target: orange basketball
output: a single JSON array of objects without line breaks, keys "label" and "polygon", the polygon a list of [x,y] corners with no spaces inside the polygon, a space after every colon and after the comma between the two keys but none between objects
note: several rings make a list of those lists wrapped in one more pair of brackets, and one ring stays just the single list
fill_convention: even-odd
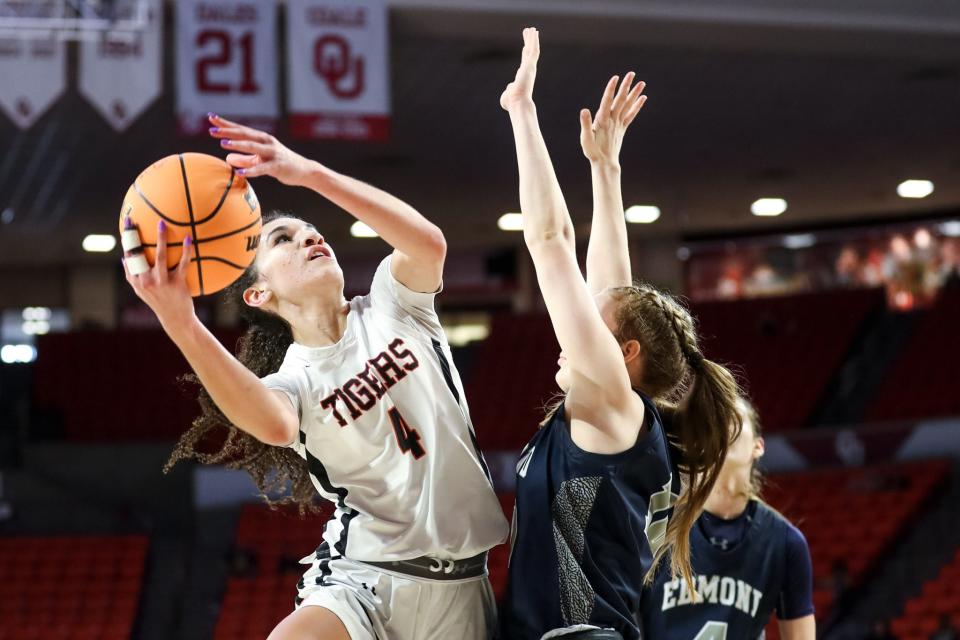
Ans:
[{"label": "orange basketball", "polygon": [[119,225],[122,233],[125,217],[130,216],[138,227],[148,261],[155,265],[158,220],[166,221],[166,238],[168,246],[167,268],[174,268],[180,260],[184,238],[189,235],[193,237],[196,255],[192,258],[187,278],[191,295],[196,296],[214,293],[235,281],[251,263],[255,257],[261,230],[261,210],[252,186],[223,160],[209,155],[197,153],[184,153],[166,157],[154,163],[139,175],[127,192],[121,209]]}]

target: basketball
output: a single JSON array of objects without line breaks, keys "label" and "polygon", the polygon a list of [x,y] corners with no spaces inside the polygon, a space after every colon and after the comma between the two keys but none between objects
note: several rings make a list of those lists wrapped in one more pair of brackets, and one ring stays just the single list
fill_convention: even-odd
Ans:
[{"label": "basketball", "polygon": [[122,234],[125,218],[129,216],[139,230],[147,259],[151,265],[155,264],[158,220],[165,220],[168,248],[167,265],[171,270],[179,263],[185,236],[192,236],[196,254],[191,260],[187,278],[192,297],[211,294],[233,283],[252,262],[255,256],[261,231],[261,210],[252,186],[223,160],[209,155],[197,153],[183,153],[166,157],[152,164],[139,175],[127,191],[120,213],[119,226]]}]

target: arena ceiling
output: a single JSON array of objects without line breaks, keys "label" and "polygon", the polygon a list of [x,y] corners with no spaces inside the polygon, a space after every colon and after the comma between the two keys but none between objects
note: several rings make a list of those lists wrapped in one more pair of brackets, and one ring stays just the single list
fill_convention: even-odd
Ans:
[{"label": "arena ceiling", "polygon": [[[387,144],[291,142],[291,146],[340,170],[388,189],[411,202],[444,228],[452,246],[492,246],[516,243],[519,238],[496,229],[498,215],[518,208],[514,149],[508,119],[498,106],[498,96],[513,74],[519,55],[519,27],[532,22],[541,28],[543,50],[536,93],[542,125],[574,218],[585,223],[590,215],[589,171],[579,149],[577,111],[595,105],[607,77],[633,68],[648,84],[649,102],[628,135],[622,157],[626,202],[659,205],[663,217],[651,226],[632,226],[631,233],[661,237],[826,224],[960,210],[960,4],[933,1],[850,3],[846,23],[827,13],[791,14],[785,1],[763,3],[783,10],[774,16],[760,11],[752,0],[727,1],[729,13],[690,13],[710,3],[662,3],[596,2],[588,13],[569,2],[492,3],[481,13],[465,0],[446,2],[398,1],[392,15],[393,136]],[[69,92],[31,129],[22,133],[0,117],[0,213],[0,260],[0,265],[63,264],[109,258],[83,254],[79,242],[87,232],[111,232],[125,188],[142,168],[161,156],[185,150],[220,152],[207,140],[178,137],[174,129],[172,49],[166,47],[166,94],[125,133],[117,136],[77,94],[73,73]],[[266,208],[288,208],[313,218],[342,253],[369,241],[345,243],[351,221],[313,194],[261,179],[254,183]],[[905,178],[933,179],[937,190],[926,200],[910,201],[896,196],[896,185]],[[750,215],[750,202],[761,196],[781,196],[789,201],[789,211],[774,220]],[[808,3],[814,9],[828,6],[825,1]]]}]

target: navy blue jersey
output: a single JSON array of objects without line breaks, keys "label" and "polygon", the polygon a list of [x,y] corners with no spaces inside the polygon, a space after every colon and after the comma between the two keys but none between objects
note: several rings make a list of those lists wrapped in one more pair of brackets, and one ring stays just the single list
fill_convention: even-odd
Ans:
[{"label": "navy blue jersey", "polygon": [[539,640],[547,631],[579,625],[616,629],[628,640],[640,637],[635,617],[642,597],[643,579],[652,563],[653,552],[663,542],[666,527],[679,484],[672,465],[659,413],[649,399],[643,397],[646,419],[634,447],[612,456],[583,451],[573,442],[562,405],[526,447],[518,465],[516,502],[508,588],[502,615],[503,638],[510,640]]},{"label": "navy blue jersey", "polygon": [[772,509],[757,501],[751,501],[746,511],[737,519],[725,523],[705,512],[691,531],[691,559],[698,595],[696,602],[682,577],[670,579],[668,562],[659,567],[649,598],[643,601],[641,617],[645,638],[660,640],[731,639],[753,640],[760,637],[775,608],[780,619],[799,618],[813,613],[810,557],[806,542],[799,530]]}]

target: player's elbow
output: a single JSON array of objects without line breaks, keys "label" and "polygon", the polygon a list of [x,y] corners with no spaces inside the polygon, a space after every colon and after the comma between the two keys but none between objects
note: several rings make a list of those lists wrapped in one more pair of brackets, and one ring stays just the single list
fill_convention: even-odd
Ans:
[{"label": "player's elbow", "polygon": [[445,260],[447,249],[447,243],[444,235],[441,229],[435,225],[431,225],[431,229],[426,234],[422,244],[422,248],[425,254],[432,262],[436,262],[442,264]]},{"label": "player's elbow", "polygon": [[288,446],[293,443],[297,436],[299,429],[299,425],[293,424],[288,421],[281,420],[270,424],[263,425],[257,431],[255,437],[265,444],[273,446],[283,447]]},{"label": "player's elbow", "polygon": [[539,229],[524,230],[524,241],[533,255],[540,252],[550,252],[558,250],[565,251],[571,250],[574,246],[574,232],[571,224],[565,224],[555,227],[550,227]]}]

